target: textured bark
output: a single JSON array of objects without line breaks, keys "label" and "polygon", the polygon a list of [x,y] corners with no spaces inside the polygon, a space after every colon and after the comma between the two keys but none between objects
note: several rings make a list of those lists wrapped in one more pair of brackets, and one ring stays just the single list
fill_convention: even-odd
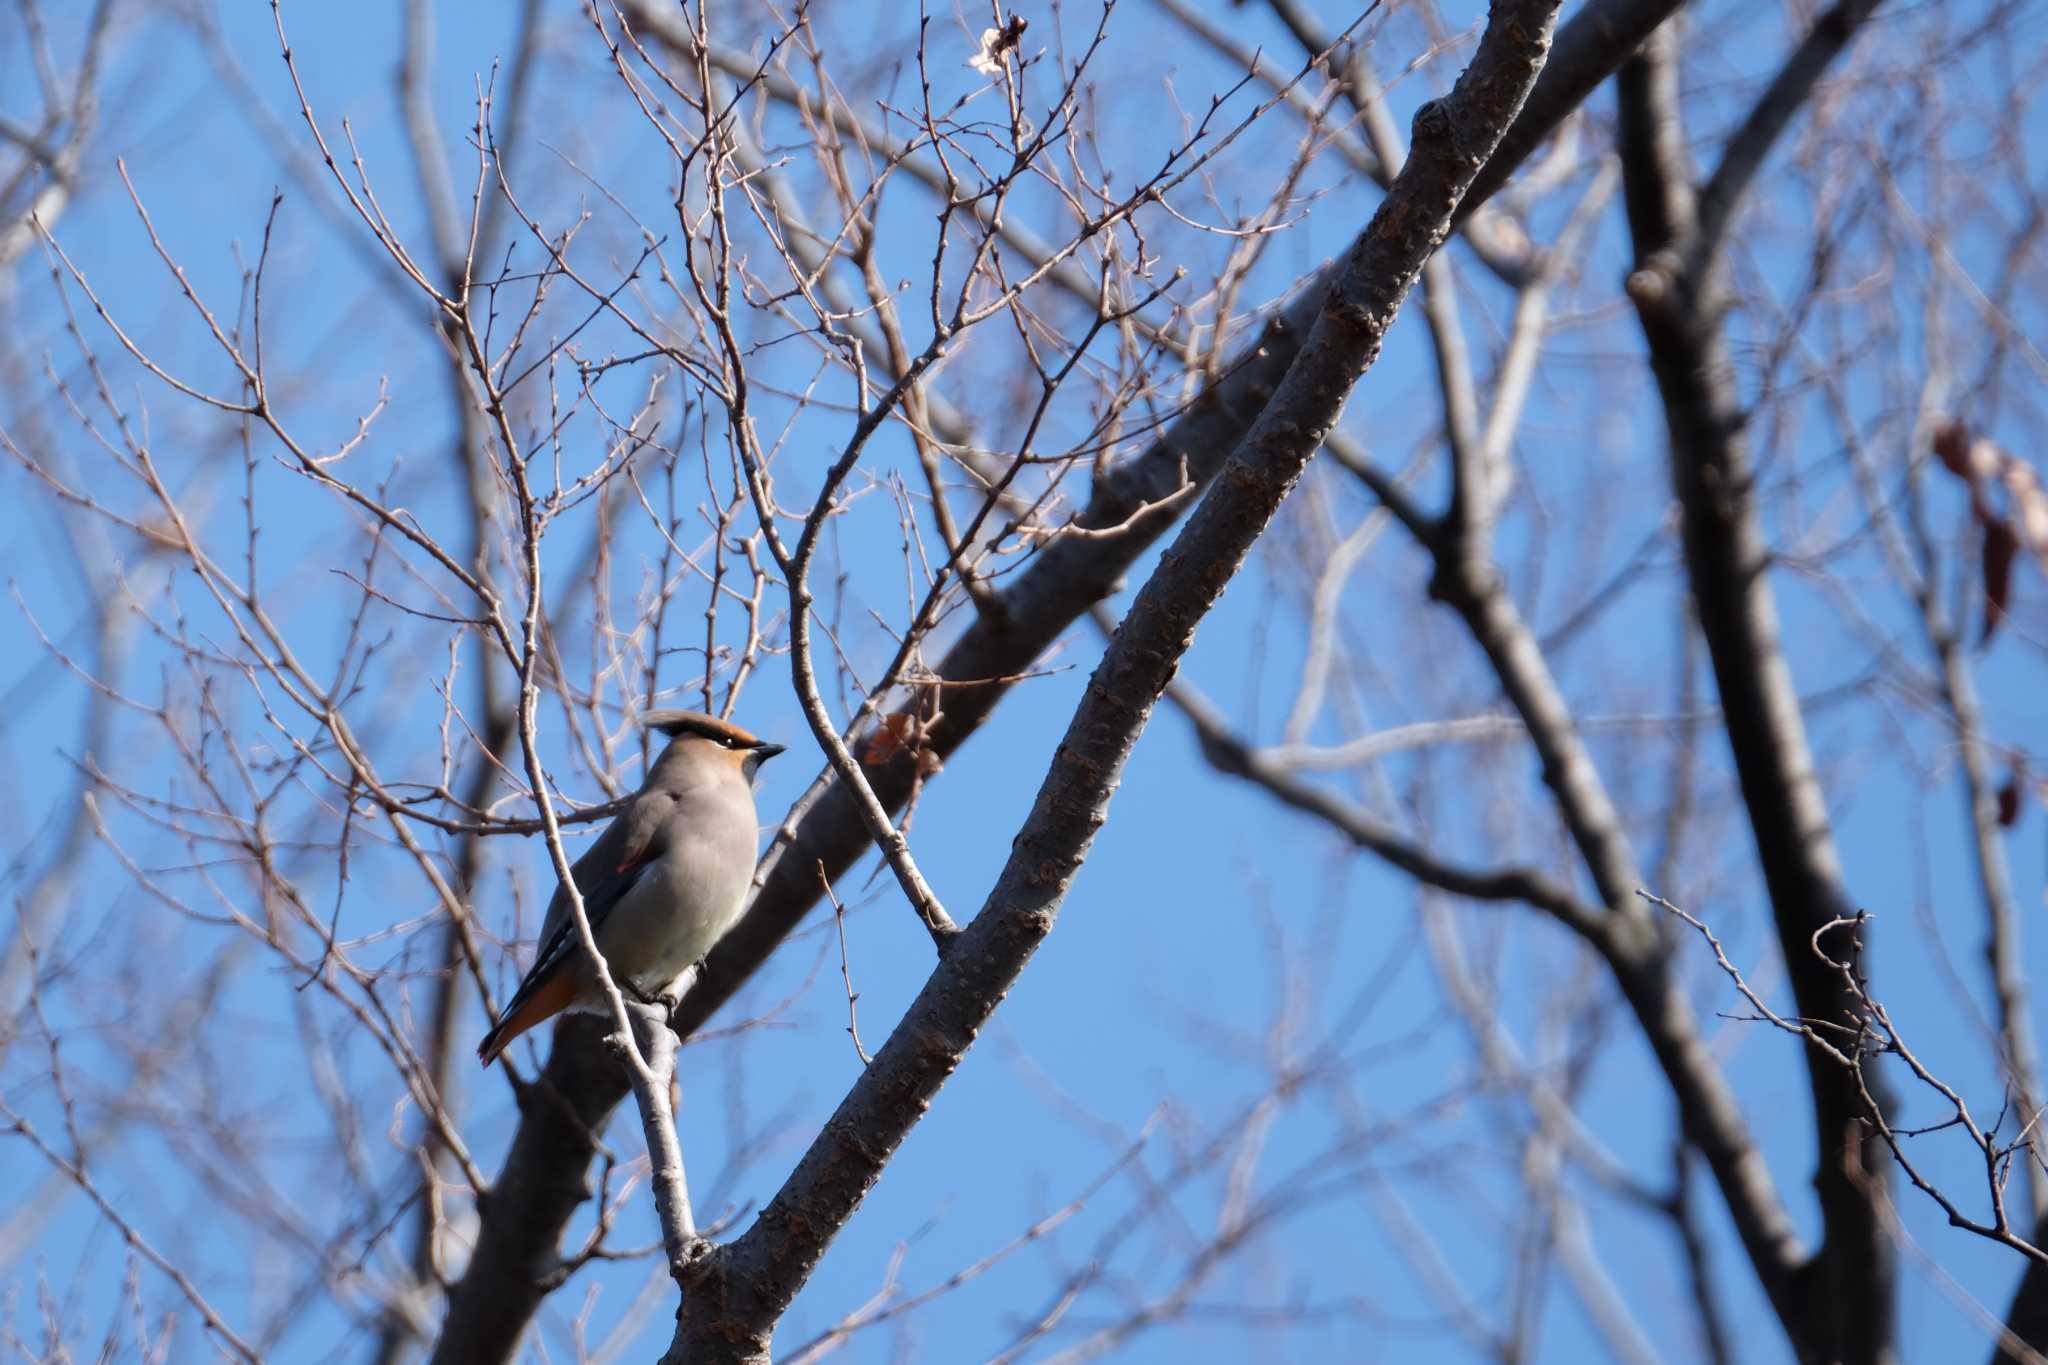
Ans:
[{"label": "textured bark", "polygon": [[689,1274],[667,1363],[767,1365],[774,1326],[1048,933],[1101,825],[1125,762],[1206,613],[1214,606],[1334,423],[1351,389],[1376,356],[1401,302],[1444,235],[1470,182],[1523,102],[1547,51],[1557,0],[1497,0],[1473,62],[1449,96],[1417,111],[1411,159],[1320,303],[1313,325],[1276,391],[1139,594],[1092,676],[995,887],[791,1175],[746,1233],[702,1258]]},{"label": "textured bark", "polygon": [[1462,222],[1472,209],[1489,199],[1546,139],[1669,18],[1683,7],[1683,0],[1586,0],[1557,34],[1551,59],[1513,126],[1507,131],[1458,210],[1457,221]]},{"label": "textured bark", "polygon": [[[2000,1340],[1992,1356],[1993,1365],[2035,1365],[2048,1351],[2048,1264],[2029,1259],[2005,1318],[2005,1326],[2009,1337]],[[2036,1229],[2033,1240],[2037,1246],[2048,1233],[2048,1222]]]},{"label": "textured bark", "polygon": [[[1629,64],[1620,85],[1623,163],[1637,267],[1629,281],[1666,414],[1673,482],[1681,510],[1689,582],[1719,691],[1727,734],[1798,1013],[1808,1019],[1855,1027],[1861,1006],[1836,969],[1816,952],[1815,938],[1829,923],[1852,915],[1792,680],[1783,655],[1741,409],[1721,318],[1725,305],[1715,253],[1696,251],[1697,212],[1676,114],[1675,75],[1668,47],[1660,43]],[[1815,1178],[1824,1234],[1818,1250],[1788,1279],[1765,1278],[1764,1286],[1802,1361],[1852,1364],[1892,1360],[1896,1261],[1884,1214],[1889,1158],[1866,1115],[1857,1077],[1839,1062],[1809,1047],[1806,1058],[1817,1146]],[[1823,943],[1831,957],[1856,963],[1860,954],[1848,931],[1836,930]],[[1824,64],[1803,68],[1808,92]],[[1786,123],[1776,116],[1765,141]],[[1744,151],[1760,160],[1767,147]]]},{"label": "textured bark", "polygon": [[623,1069],[608,1059],[603,1040],[613,1025],[600,1015],[565,1015],[555,1030],[556,1043],[545,1069],[520,1094],[521,1121],[499,1182],[479,1197],[476,1246],[464,1274],[449,1292],[446,1317],[432,1360],[438,1365],[510,1360],[540,1302],[563,1278],[557,1247],[561,1232],[577,1208],[592,1195],[588,1171],[598,1146],[597,1135],[627,1090]]},{"label": "textured bark", "polygon": [[[1178,491],[1184,479],[1205,486],[1249,428],[1296,354],[1331,274],[1314,276],[1156,442],[1138,455],[1099,476],[1078,524],[1089,527],[1129,526],[1115,538],[1068,537],[1047,545],[947,651],[938,667],[943,715],[923,733],[930,750],[941,760],[972,736],[1020,676],[1093,604],[1110,595],[1135,561],[1171,526],[1185,502],[1146,514],[1140,510]],[[852,800],[836,786],[786,818],[794,837],[765,861],[763,884],[742,920],[721,941],[674,1017],[675,1028],[686,1036],[716,1012],[800,922],[819,898],[818,863],[835,879],[867,851],[871,844]],[[1550,60],[1525,106],[1461,203],[1461,209],[1498,188],[1529,153],[1675,9],[1678,0],[1594,0],[1558,31]],[[605,1054],[596,1034],[557,1030],[547,1069],[576,1071],[601,1124],[627,1092],[625,1077]],[[571,1123],[559,1106],[525,1108],[492,1201],[502,1207],[523,1189],[547,1189],[552,1182],[521,1162],[572,1145],[579,1134],[529,1135],[527,1128]],[[544,1239],[540,1254],[493,1252],[492,1264],[548,1265],[574,1204],[554,1208],[557,1220],[505,1216],[484,1222],[479,1238],[515,1233]],[[866,769],[870,784],[887,808],[898,810],[911,793],[916,769],[907,756]],[[522,1313],[510,1335],[496,1333],[508,1352],[546,1289],[490,1294],[506,1314]],[[489,1361],[506,1358],[449,1344],[445,1333],[436,1360]],[[480,1252],[451,1294],[463,1296],[483,1256]]]}]

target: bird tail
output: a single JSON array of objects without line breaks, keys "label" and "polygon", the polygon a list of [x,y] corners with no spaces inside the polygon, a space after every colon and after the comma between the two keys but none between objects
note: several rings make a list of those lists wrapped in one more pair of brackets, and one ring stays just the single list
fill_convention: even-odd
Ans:
[{"label": "bird tail", "polygon": [[507,1047],[520,1036],[573,1003],[576,993],[573,974],[559,968],[537,983],[530,980],[508,1003],[505,1014],[480,1042],[477,1052],[481,1065],[488,1068]]}]

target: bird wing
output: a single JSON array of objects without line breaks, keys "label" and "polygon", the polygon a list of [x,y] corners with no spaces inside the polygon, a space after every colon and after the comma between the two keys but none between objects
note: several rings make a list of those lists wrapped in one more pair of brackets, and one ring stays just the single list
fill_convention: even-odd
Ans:
[{"label": "bird wing", "polygon": [[[662,818],[667,802],[642,796],[619,815],[589,849],[571,865],[571,877],[582,897],[593,935],[600,935],[607,916],[667,846]],[[486,1067],[511,1040],[574,1002],[577,989],[574,979],[561,973],[581,943],[570,912],[567,888],[558,884],[542,927],[540,947],[535,960],[477,1050]]]},{"label": "bird wing", "polygon": [[[571,871],[594,936],[600,933],[603,920],[662,851],[661,824],[635,807],[619,815],[592,846],[572,865]],[[526,976],[505,1007],[508,1016],[525,997],[544,984],[580,945],[565,886],[558,885],[543,922],[538,953]]]},{"label": "bird wing", "polygon": [[[641,814],[637,809],[621,814],[570,868],[594,936],[599,935],[604,919],[662,851],[659,822],[633,818]],[[530,980],[581,946],[565,887],[558,884],[544,921],[539,952],[528,975]]]}]

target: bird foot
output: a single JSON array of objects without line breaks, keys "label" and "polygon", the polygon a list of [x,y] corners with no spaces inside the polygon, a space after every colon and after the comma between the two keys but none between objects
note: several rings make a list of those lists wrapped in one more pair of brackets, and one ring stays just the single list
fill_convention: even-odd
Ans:
[{"label": "bird foot", "polygon": [[658,995],[655,1002],[661,1005],[672,1015],[680,1005],[683,995],[704,975],[706,960],[701,958],[696,961],[672,982],[667,990]]}]

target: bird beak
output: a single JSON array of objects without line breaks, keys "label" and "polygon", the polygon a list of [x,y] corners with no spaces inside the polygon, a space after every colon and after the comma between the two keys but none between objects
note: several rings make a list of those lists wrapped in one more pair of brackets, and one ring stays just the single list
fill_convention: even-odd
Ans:
[{"label": "bird beak", "polygon": [[757,757],[757,762],[764,762],[786,751],[784,745],[770,743],[756,745],[754,751]]}]

